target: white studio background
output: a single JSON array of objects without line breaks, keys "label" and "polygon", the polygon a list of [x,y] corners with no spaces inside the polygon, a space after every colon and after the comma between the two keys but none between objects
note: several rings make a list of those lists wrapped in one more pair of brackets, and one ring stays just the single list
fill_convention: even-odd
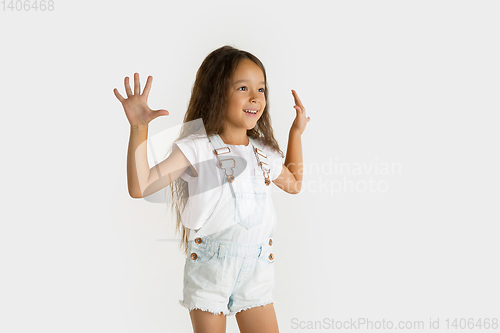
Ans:
[{"label": "white studio background", "polygon": [[[431,320],[440,319],[439,331],[447,331],[446,319],[491,319],[500,316],[499,227],[500,171],[498,119],[500,78],[500,4],[496,1],[83,1],[53,1],[53,11],[11,10],[7,0],[0,11],[2,144],[5,154],[1,175],[4,192],[0,235],[2,332],[191,332],[189,312],[181,306],[184,257],[175,241],[174,222],[163,204],[128,197],[125,168],[130,126],[112,90],[116,87],[125,96],[123,77],[140,73],[142,88],[148,75],[154,76],[149,102],[151,109],[166,108],[171,114],[151,122],[150,134],[181,124],[197,69],[210,51],[227,44],[249,51],[261,59],[267,69],[273,125],[282,150],[286,152],[288,130],[296,114],[290,89],[296,89],[311,119],[302,138],[305,168],[304,187],[300,195],[289,195],[275,188],[273,195],[279,221],[275,240],[276,270],[275,305],[281,332],[327,331],[328,319],[346,321],[364,318],[375,322],[421,321],[427,330]],[[227,332],[239,332],[234,317],[229,317]],[[316,320],[326,325],[310,328]]]}]

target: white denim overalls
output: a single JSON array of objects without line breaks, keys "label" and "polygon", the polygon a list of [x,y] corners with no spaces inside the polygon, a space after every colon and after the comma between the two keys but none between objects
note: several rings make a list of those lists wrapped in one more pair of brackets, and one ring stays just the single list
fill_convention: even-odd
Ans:
[{"label": "white denim overalls", "polygon": [[217,314],[233,315],[240,311],[254,307],[273,303],[274,271],[274,256],[272,252],[273,236],[277,222],[271,198],[271,190],[267,157],[261,149],[258,141],[250,138],[249,148],[254,151],[259,167],[256,171],[246,167],[240,175],[237,163],[242,164],[242,159],[231,153],[231,149],[222,140],[219,135],[215,134],[209,137],[217,160],[222,182],[222,192],[214,211],[199,230],[190,230],[188,241],[188,252],[185,264],[184,277],[183,300],[179,300],[180,304],[190,310],[199,309]]}]

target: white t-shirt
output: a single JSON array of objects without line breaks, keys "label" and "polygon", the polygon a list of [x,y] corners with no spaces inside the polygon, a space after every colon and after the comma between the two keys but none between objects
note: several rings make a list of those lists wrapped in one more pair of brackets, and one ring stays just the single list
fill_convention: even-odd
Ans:
[{"label": "white t-shirt", "polygon": [[[217,158],[213,151],[213,147],[206,135],[201,135],[193,134],[174,143],[184,154],[198,174],[198,177],[194,177],[189,166],[181,176],[181,178],[188,182],[189,198],[181,217],[182,222],[185,227],[192,229],[199,229],[210,216],[213,212],[220,197],[222,189],[221,185],[222,181],[219,171]],[[262,171],[258,165],[251,143],[246,146],[242,145],[227,145],[231,148],[231,153],[247,160],[247,165],[244,172],[248,172],[254,174],[258,173],[262,174]],[[270,172],[269,177],[271,181],[275,180],[281,173],[284,160],[279,153],[273,150],[268,146],[261,143],[261,147],[267,157],[267,162],[270,168]]]}]

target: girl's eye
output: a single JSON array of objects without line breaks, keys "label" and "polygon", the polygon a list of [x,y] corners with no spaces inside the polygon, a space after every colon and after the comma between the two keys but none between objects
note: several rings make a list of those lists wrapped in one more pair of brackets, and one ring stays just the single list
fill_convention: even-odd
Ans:
[{"label": "girl's eye", "polygon": [[[261,92],[264,92],[266,90],[263,88],[259,88],[260,93]],[[242,86],[244,87],[240,87],[237,89],[245,89],[248,87]]]}]

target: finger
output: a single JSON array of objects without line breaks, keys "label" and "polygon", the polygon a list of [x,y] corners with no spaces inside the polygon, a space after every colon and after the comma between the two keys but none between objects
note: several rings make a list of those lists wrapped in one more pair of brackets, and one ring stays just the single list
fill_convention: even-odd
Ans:
[{"label": "finger", "polygon": [[294,97],[295,103],[300,106],[303,110],[305,110],[304,106],[303,106],[301,101],[296,91],[292,90],[292,93]]},{"label": "finger", "polygon": [[159,110],[154,111],[157,112],[161,115],[169,115],[169,112],[167,110],[163,109],[159,109]]},{"label": "finger", "polygon": [[142,95],[146,97],[147,100],[151,87],[152,81],[152,76],[148,76],[144,90]]},{"label": "finger", "polygon": [[134,75],[134,95],[140,95],[140,84],[139,75],[140,74],[136,73]]},{"label": "finger", "polygon": [[127,77],[125,77],[124,82],[125,89],[126,91],[127,97],[129,97],[133,94],[132,93],[129,83],[129,78]]},{"label": "finger", "polygon": [[113,91],[115,95],[120,102],[123,102],[125,100],[121,95],[116,88]]},{"label": "finger", "polygon": [[300,107],[301,106],[296,105],[293,107],[301,113],[303,113],[306,111]]},{"label": "finger", "polygon": [[169,112],[168,111],[163,109],[158,109],[160,110],[152,110],[153,112],[153,119],[154,119],[160,116],[164,116],[169,115]]}]

